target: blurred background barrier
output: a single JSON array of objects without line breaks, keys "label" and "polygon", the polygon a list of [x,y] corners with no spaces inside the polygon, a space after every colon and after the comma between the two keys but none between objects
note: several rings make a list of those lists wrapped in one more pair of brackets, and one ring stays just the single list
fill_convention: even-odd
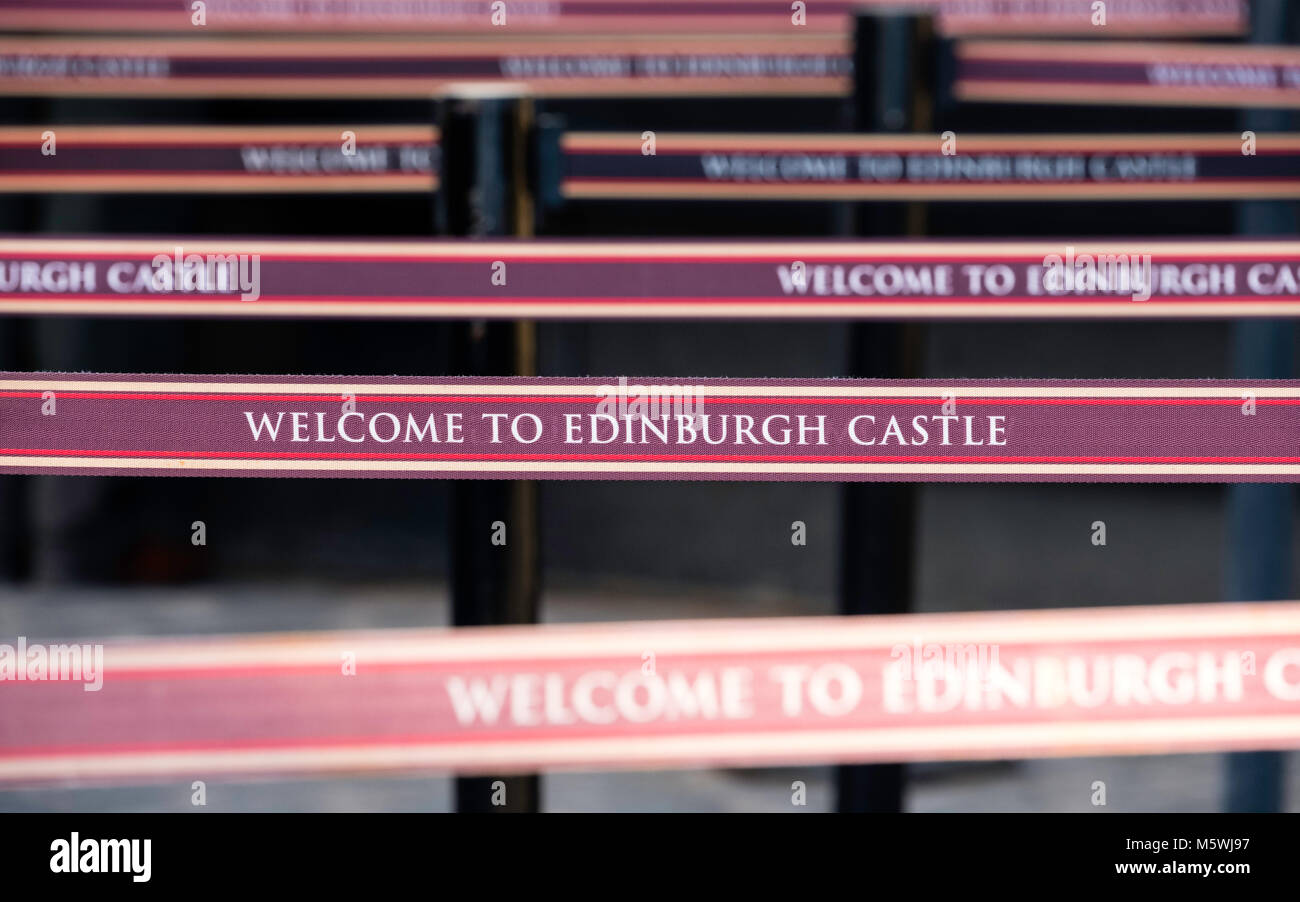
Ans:
[{"label": "blurred background barrier", "polygon": [[177,236],[152,239],[0,238],[0,313],[46,316],[425,319],[666,320],[907,320],[1160,319],[1288,317],[1300,315],[1300,241],[1288,239],[975,241],[541,241],[315,241]]},{"label": "blurred background barrier", "polygon": [[959,102],[1082,104],[1110,106],[1127,105],[1294,108],[1300,106],[1300,48],[1284,46],[1209,44],[992,41],[955,41],[952,95]]},{"label": "blurred background barrier", "polygon": [[597,625],[305,633],[47,645],[20,637],[16,646],[0,645],[7,715],[0,723],[0,784],[142,782],[206,776],[441,771],[506,773],[542,769],[612,769],[1032,757],[1289,748],[1300,742],[1300,603],[837,618],[668,621]]},{"label": "blurred background barrier", "polygon": [[[569,199],[715,201],[828,200],[1048,201],[1077,200],[1142,202],[1155,198],[1186,201],[1231,198],[1294,198],[1300,195],[1300,134],[1258,135],[1252,144],[1239,134],[985,135],[898,135],[810,134],[553,132],[540,150],[543,159],[556,158],[557,174],[538,189],[552,204]],[[1263,153],[1263,159],[1242,152],[1244,147]]]},{"label": "blurred background barrier", "polygon": [[359,128],[354,124],[331,126],[29,126],[0,128],[0,191],[16,193],[98,193],[102,192],[183,194],[204,192],[273,193],[314,192],[394,192],[427,193],[436,190],[438,177],[437,127],[374,125]]},{"label": "blurred background barrier", "polygon": [[452,93],[466,83],[522,84],[535,96],[565,97],[710,95],[845,96],[850,90],[851,63],[847,40],[840,36],[629,35],[625,36],[472,38],[274,38],[258,36],[196,40],[157,38],[0,38],[0,95],[53,96],[293,98],[425,98]]},{"label": "blurred background barrier", "polygon": [[[207,0],[201,17],[183,0],[67,0],[54,9],[26,0],[0,0],[0,29],[52,31],[262,31],[378,31],[480,33],[506,28],[526,32],[690,32],[754,33],[785,32],[794,24],[815,32],[847,33],[855,13],[877,8],[933,13],[945,33],[1090,33],[1098,28],[1096,5],[1090,0],[859,0],[818,0],[812,10],[784,0],[655,0],[517,0],[504,5],[485,0],[409,0],[405,3],[248,0]],[[1103,17],[1108,33],[1147,35],[1239,35],[1248,25],[1247,0],[1107,0]]]}]

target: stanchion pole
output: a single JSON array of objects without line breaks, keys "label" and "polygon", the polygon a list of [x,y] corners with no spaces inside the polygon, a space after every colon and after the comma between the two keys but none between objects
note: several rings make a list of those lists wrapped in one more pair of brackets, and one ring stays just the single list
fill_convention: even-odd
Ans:
[{"label": "stanchion pole", "polygon": [[[31,549],[32,515],[29,500],[32,477],[16,475],[0,476],[0,583],[25,581],[31,577]],[[21,349],[33,345],[30,341],[22,341],[28,325],[22,321],[9,318],[0,323],[0,369],[18,371],[34,369],[27,360]]]},{"label": "stanchion pole", "polygon": [[[912,609],[915,518],[918,489],[907,483],[847,483],[841,491],[841,540],[838,612],[845,615],[908,613]],[[933,30],[930,18],[911,14],[859,14],[855,24],[854,127],[857,131],[892,132],[928,129],[931,125],[932,92],[925,76],[930,63]],[[849,327],[848,375],[854,377],[913,378],[920,372],[920,326],[894,323],[855,323]],[[902,764],[842,765],[837,768],[837,809],[842,812],[902,812],[905,770]],[[861,207],[864,216],[854,224],[858,234],[919,236],[925,233],[924,204],[877,205]]]},{"label": "stanchion pole", "polygon": [[[1224,587],[1226,601],[1264,601],[1291,598],[1293,570],[1291,557],[1295,496],[1294,487],[1288,484],[1238,484],[1229,486],[1227,496],[1227,546]],[[1294,376],[1295,327],[1290,321],[1239,321],[1232,326],[1232,376],[1243,379],[1290,378]],[[1230,812],[1279,812],[1283,806],[1285,757],[1280,751],[1233,753],[1226,756],[1224,806]],[[1237,204],[1237,234],[1273,237],[1295,235],[1298,229],[1294,202],[1247,201]],[[1294,42],[1296,21],[1288,0],[1256,0],[1251,5],[1251,43],[1284,44]],[[1258,134],[1288,132],[1295,126],[1294,116],[1285,110],[1244,110],[1240,117],[1241,128]],[[1257,416],[1285,416],[1280,408],[1258,408]]]},{"label": "stanchion pole", "polygon": [[[527,143],[531,120],[531,101],[516,88],[482,90],[471,85],[448,96],[442,105],[439,220],[447,234],[471,237],[532,237],[532,200],[527,188]],[[452,622],[454,626],[529,624],[538,622],[540,589],[538,486],[531,480],[460,480],[453,482],[450,518]],[[537,375],[535,325],[531,322],[473,321],[453,340],[453,363],[460,374],[483,376]],[[456,807],[459,812],[536,812],[540,806],[540,778],[536,775],[489,775],[456,778]],[[495,273],[485,267],[484,284],[489,284]]]}]

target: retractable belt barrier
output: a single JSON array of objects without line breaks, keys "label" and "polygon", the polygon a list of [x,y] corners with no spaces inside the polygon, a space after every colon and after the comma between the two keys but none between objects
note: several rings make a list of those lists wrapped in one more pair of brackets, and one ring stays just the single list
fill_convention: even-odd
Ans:
[{"label": "retractable belt barrier", "polygon": [[644,241],[293,241],[178,237],[171,239],[78,239],[0,238],[0,313],[42,315],[550,319],[965,319],[1284,317],[1300,316],[1300,240],[1212,240],[964,241],[794,242]]},{"label": "retractable belt barrier", "polygon": [[[763,34],[736,37],[732,35],[554,36],[391,38],[216,37],[199,40],[35,37],[0,39],[0,96],[238,97],[261,98],[431,98],[468,83],[509,84],[539,97],[768,96],[850,96],[854,63],[848,34]],[[1281,46],[1183,43],[953,39],[951,68],[938,87],[957,101],[1082,104],[1114,106],[1300,107],[1300,48]]]},{"label": "retractable belt barrier", "polygon": [[322,377],[0,373],[0,473],[61,474],[536,479],[985,482],[1300,482],[1300,381],[867,380]]},{"label": "retractable belt barrier", "polygon": [[317,192],[396,192],[427,193],[437,188],[437,129],[431,126],[391,125],[304,126],[50,126],[0,127],[0,192],[137,192],[160,193],[215,192],[264,193]]},{"label": "retractable belt barrier", "polygon": [[1139,42],[1111,42],[998,41],[974,40],[954,42],[955,76],[951,89],[957,101],[978,101],[1135,106],[1271,107],[1292,108],[1300,106],[1300,48],[1289,46]]},{"label": "retractable belt barrier", "polygon": [[[541,193],[562,199],[756,201],[779,200],[1094,201],[1289,199],[1300,196],[1300,134],[1261,134],[1244,143],[1240,134],[1100,135],[917,135],[656,133],[652,151],[641,133],[572,132],[553,136],[553,150],[544,146],[542,158],[559,154],[559,171],[545,169]],[[0,192],[277,193],[308,192],[427,192],[437,189],[438,129],[415,125],[337,126],[61,126],[0,127]]]},{"label": "retractable belt barrier", "polygon": [[508,83],[541,97],[588,96],[726,96],[741,95],[846,96],[850,90],[852,64],[847,36],[790,35],[724,36],[696,35],[633,35],[620,37],[541,36],[365,39],[236,37],[200,39],[0,38],[0,95],[109,95],[125,97],[354,98],[432,98],[465,83]]},{"label": "retractable belt barrier", "polygon": [[572,132],[557,136],[559,157],[558,194],[562,199],[758,201],[777,200],[877,200],[1114,201],[1296,198],[1300,193],[1300,134],[1262,134],[1244,143],[1241,134],[1087,135],[919,135],[654,133],[653,148],[642,134]]},{"label": "retractable belt barrier", "polygon": [[[203,27],[214,30],[490,32],[502,28],[527,32],[665,32],[788,33],[797,23],[790,0],[654,0],[561,0],[510,3],[503,9],[486,0],[435,0],[398,3],[332,2],[294,3],[240,0],[207,0]],[[818,0],[797,25],[801,31],[843,33],[849,29],[852,13],[876,7],[934,12],[944,33],[1091,33],[1097,26],[1093,0],[948,0]],[[66,31],[118,30],[191,31],[196,25],[191,4],[182,0],[65,0],[54,8],[24,0],[0,0],[0,28]],[[1245,0],[1107,0],[1105,26],[1109,34],[1240,35],[1248,21]]]},{"label": "retractable belt barrier", "polygon": [[1300,742],[1300,605],[1294,602],[865,617],[832,617],[353,632],[73,643],[0,645],[0,685],[7,716],[0,720],[0,782],[143,781],[195,774],[230,775],[411,771],[506,772],[545,769],[610,769],[1138,754],[1289,748]]}]

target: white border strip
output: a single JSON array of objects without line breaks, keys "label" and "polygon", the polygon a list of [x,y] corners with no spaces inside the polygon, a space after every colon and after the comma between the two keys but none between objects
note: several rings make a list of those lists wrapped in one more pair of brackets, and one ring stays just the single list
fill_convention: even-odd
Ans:
[{"label": "white border strip", "polygon": [[666,462],[624,461],[437,460],[429,461],[283,459],[121,458],[58,456],[0,456],[0,467],[35,467],[49,469],[131,469],[227,471],[290,471],[424,473],[490,472],[664,474],[718,474],[895,475],[940,476],[948,474],[980,476],[1017,475],[1121,477],[1125,476],[1300,476],[1300,464],[1119,464],[1041,463],[984,464],[974,463],[767,463],[671,461]]},{"label": "white border strip", "polygon": [[[1267,296],[1258,301],[1185,302],[1156,298],[1143,303],[1120,297],[1111,301],[1084,303],[1046,299],[1042,303],[952,302],[941,301],[821,303],[796,297],[753,303],[671,302],[659,303],[634,300],[574,304],[561,301],[473,302],[410,302],[394,303],[365,299],[337,302],[259,300],[255,302],[193,301],[176,303],[117,300],[0,299],[0,313],[40,315],[161,316],[203,316],[317,318],[382,318],[405,319],[477,316],[489,318],[602,319],[763,319],[781,321],[858,318],[864,319],[933,318],[961,320],[1010,319],[1183,319],[1257,316],[1300,317],[1300,297],[1282,301]],[[407,191],[404,183],[382,190]]]},{"label": "white border strip", "polygon": [[1062,240],[1056,241],[922,241],[840,242],[832,241],[710,242],[624,241],[404,242],[255,240],[243,239],[222,240],[183,236],[167,239],[0,239],[0,253],[18,255],[36,253],[140,255],[172,254],[178,244],[188,253],[260,253],[266,261],[274,261],[279,253],[333,260],[345,255],[359,257],[468,260],[582,258],[583,262],[625,258],[706,259],[725,258],[726,262],[765,261],[777,263],[809,258],[842,262],[940,257],[954,263],[1011,256],[1039,257],[1063,253],[1068,245],[1078,254],[1122,253],[1148,253],[1160,256],[1232,260],[1243,257],[1300,257],[1300,240],[1146,240],[1138,238],[1127,241]]},{"label": "white border strip", "polygon": [[[1205,380],[1205,385],[1018,385],[964,385],[925,380],[922,384],[866,384],[859,380],[843,379],[844,385],[797,385],[791,380],[773,380],[773,384],[718,385],[712,378],[628,376],[628,388],[689,389],[694,396],[803,398],[814,404],[821,398],[914,398],[938,403],[941,394],[967,398],[1240,398],[1246,391],[1258,398],[1300,398],[1300,384],[1285,386],[1264,382],[1225,386],[1222,380]],[[578,396],[589,393],[594,401],[605,396],[597,390],[618,387],[619,376],[602,377],[578,384],[557,384],[523,377],[513,382],[481,383],[424,383],[268,382],[212,381],[188,382],[87,379],[50,372],[43,378],[0,379],[0,391],[44,392],[50,390],[97,392],[258,395],[263,394],[328,394],[436,396]]]},{"label": "white border strip", "polygon": [[966,760],[1007,755],[1042,757],[1154,753],[1176,751],[1285,747],[1300,741],[1300,716],[1244,716],[1228,717],[1057,722],[1028,724],[860,729],[836,731],[775,731],[682,736],[655,734],[574,740],[560,739],[316,747],[0,757],[0,781],[105,779],[203,772],[233,774],[431,769],[471,772],[508,768],[582,769],[687,766],[717,763],[758,763],[863,760]]},{"label": "white border strip", "polygon": [[661,655],[714,655],[858,650],[866,655],[914,643],[1071,644],[1125,641],[1262,640],[1300,643],[1300,602],[1224,604],[854,617],[813,617],[667,621],[428,630],[369,630],[152,640],[105,644],[106,667],[112,671],[234,669],[252,667],[337,667],[341,647],[370,663],[469,662],[550,659],[627,657],[637,662],[648,646]]}]

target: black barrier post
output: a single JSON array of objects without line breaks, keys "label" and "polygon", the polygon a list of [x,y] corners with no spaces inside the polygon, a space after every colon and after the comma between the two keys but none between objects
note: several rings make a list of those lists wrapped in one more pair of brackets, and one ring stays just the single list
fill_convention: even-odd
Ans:
[{"label": "black barrier post", "polygon": [[[31,487],[35,480],[30,477],[9,475],[0,477],[0,581],[22,582],[31,576],[31,534],[34,521],[30,507]],[[22,319],[7,317],[0,324],[0,369],[18,371],[35,369],[26,349],[34,348],[31,323]],[[25,230],[29,223],[23,205],[11,203],[0,206],[0,229],[9,233],[17,233]]]},{"label": "black barrier post", "polygon": [[[1264,601],[1290,598],[1293,573],[1291,557],[1295,496],[1292,484],[1236,484],[1228,487],[1227,508],[1228,547],[1225,563],[1225,596],[1227,601]],[[1238,321],[1232,328],[1232,376],[1241,379],[1290,378],[1294,375],[1295,328],[1289,321]],[[1284,756],[1279,751],[1233,753],[1226,756],[1224,807],[1231,812],[1280,812],[1284,795]],[[1246,236],[1278,236],[1295,234],[1298,226],[1294,202],[1249,201],[1237,204],[1237,233]],[[1295,22],[1287,0],[1257,0],[1251,5],[1252,43],[1283,44],[1293,41]],[[1240,119],[1242,130],[1260,133],[1290,131],[1294,126],[1294,116],[1285,110],[1243,110]],[[1284,415],[1268,408],[1257,408],[1259,416]]]},{"label": "black barrier post", "polygon": [[[841,543],[838,612],[845,615],[908,613],[912,608],[916,486],[905,483],[846,483],[841,490]],[[898,132],[929,128],[931,92],[924,76],[933,31],[928,17],[887,13],[858,15],[855,25],[854,76],[854,129],[859,132]],[[896,323],[856,323],[849,326],[848,375],[853,377],[906,378],[919,372],[920,327]],[[837,807],[840,812],[902,812],[904,801],[904,765],[903,764],[842,765],[837,768]],[[924,205],[871,204],[861,208],[864,215],[855,230],[875,235],[924,234]]]},{"label": "black barrier post", "polygon": [[[31,532],[33,520],[30,504],[31,486],[35,481],[31,476],[8,475],[0,477],[0,582],[21,582],[31,577]],[[0,369],[19,371],[32,368],[20,350],[25,346],[31,346],[31,341],[21,341],[28,326],[23,322],[11,319],[0,323]]]},{"label": "black barrier post", "polygon": [[[502,236],[531,237],[533,224],[532,198],[527,194],[527,144],[531,127],[532,99],[493,88],[489,93],[468,88],[445,99],[440,117],[442,164],[437,218],[445,234],[474,237]],[[450,516],[452,625],[469,626],[537,623],[539,611],[540,583],[538,485],[532,480],[454,480]],[[454,340],[453,363],[458,374],[483,376],[536,375],[535,323],[473,321]],[[456,807],[459,812],[537,812],[540,806],[540,778],[536,775],[458,777],[456,781]],[[487,285],[495,274],[485,269],[483,277]]]}]

